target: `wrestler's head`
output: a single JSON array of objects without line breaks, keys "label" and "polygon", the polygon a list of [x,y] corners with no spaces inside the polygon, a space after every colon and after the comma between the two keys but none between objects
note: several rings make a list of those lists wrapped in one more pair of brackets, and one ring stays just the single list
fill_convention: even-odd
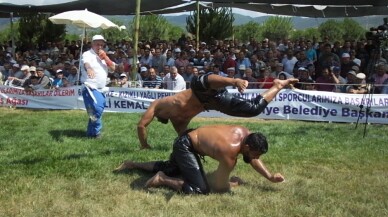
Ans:
[{"label": "wrestler's head", "polygon": [[246,151],[243,152],[243,159],[245,163],[250,163],[252,159],[255,159],[260,157],[260,155],[265,154],[268,150],[268,143],[265,136],[261,133],[257,132],[258,133],[252,133],[247,136],[245,140],[245,143],[248,148],[245,148]]}]

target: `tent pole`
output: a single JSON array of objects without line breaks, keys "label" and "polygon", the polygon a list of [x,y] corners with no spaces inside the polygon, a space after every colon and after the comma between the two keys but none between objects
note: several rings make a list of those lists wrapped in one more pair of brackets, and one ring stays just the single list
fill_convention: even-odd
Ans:
[{"label": "tent pole", "polygon": [[15,54],[15,41],[13,23],[13,12],[10,12],[10,24],[11,34],[11,38],[12,54],[13,58],[16,59]]},{"label": "tent pole", "polygon": [[199,23],[200,15],[199,0],[197,0],[196,3],[197,16],[196,19],[196,46],[198,52],[199,49]]},{"label": "tent pole", "polygon": [[138,50],[138,42],[139,32],[140,14],[140,10],[141,0],[136,0],[136,7],[135,22],[134,34],[133,47],[133,58],[131,66],[131,75],[132,81],[135,81],[138,69],[137,68],[137,64],[138,56],[137,58]]},{"label": "tent pole", "polygon": [[83,44],[83,43],[85,36],[86,28],[85,24],[84,24],[82,36],[81,41],[81,45],[79,57],[78,75],[77,84],[78,86],[81,82],[80,81],[81,69],[81,65],[83,65],[82,60]]}]

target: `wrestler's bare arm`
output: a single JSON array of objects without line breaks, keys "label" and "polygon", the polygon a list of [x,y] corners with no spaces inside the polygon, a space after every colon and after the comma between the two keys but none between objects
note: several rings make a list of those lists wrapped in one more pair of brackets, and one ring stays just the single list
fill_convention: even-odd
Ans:
[{"label": "wrestler's bare arm", "polygon": [[155,115],[155,104],[158,102],[153,102],[143,115],[139,122],[138,123],[137,128],[138,136],[141,146],[141,148],[150,148],[150,146],[147,141],[147,127],[152,121]]},{"label": "wrestler's bare arm", "polygon": [[272,182],[276,183],[278,182],[282,182],[284,181],[284,177],[279,173],[276,173],[272,175],[267,169],[263,163],[260,159],[252,159],[251,163],[250,163],[253,168],[263,176]]},{"label": "wrestler's bare arm", "polygon": [[241,93],[244,92],[248,85],[248,81],[240,79],[237,78],[237,79],[232,78],[224,77],[217,75],[212,74],[208,76],[208,81],[210,85],[210,88],[215,89],[222,88],[228,86],[233,86],[238,88],[238,89]]}]

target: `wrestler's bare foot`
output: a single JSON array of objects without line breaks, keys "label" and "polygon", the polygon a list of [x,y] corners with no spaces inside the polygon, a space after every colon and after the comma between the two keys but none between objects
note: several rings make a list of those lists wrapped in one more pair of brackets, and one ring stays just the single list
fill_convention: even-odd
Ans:
[{"label": "wrestler's bare foot", "polygon": [[299,80],[294,78],[290,78],[286,80],[282,80],[276,79],[273,81],[273,85],[279,89],[282,89],[288,87],[293,88],[293,84],[297,83],[298,81],[299,83]]},{"label": "wrestler's bare foot", "polygon": [[115,169],[112,171],[116,173],[122,172],[126,172],[124,171],[130,170],[135,168],[134,165],[135,164],[131,161],[125,161]]},{"label": "wrestler's bare foot", "polygon": [[162,171],[157,172],[152,178],[151,178],[146,182],[145,187],[146,188],[154,187],[158,187],[160,185],[161,179],[166,176]]}]

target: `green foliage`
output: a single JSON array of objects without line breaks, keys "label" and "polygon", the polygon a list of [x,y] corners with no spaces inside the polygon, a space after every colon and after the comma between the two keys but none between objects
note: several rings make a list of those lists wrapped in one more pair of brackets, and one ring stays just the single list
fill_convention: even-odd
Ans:
[{"label": "green foliage", "polygon": [[319,32],[317,28],[307,28],[303,30],[297,30],[293,31],[290,38],[293,40],[299,39],[300,37],[304,37],[305,39],[312,40],[314,38],[319,38],[320,36]]},{"label": "green foliage", "polygon": [[[104,36],[108,41],[120,41],[123,39],[128,39],[130,38],[129,34],[128,29],[124,29],[122,30],[115,28],[109,28],[107,29],[101,29],[99,33],[100,34]],[[117,25],[119,26],[123,26],[125,24],[121,21],[112,19],[111,21]]]},{"label": "green foliage", "polygon": [[232,36],[233,32],[233,26],[234,17],[231,8],[205,8],[198,11],[194,11],[193,15],[191,15],[186,18],[186,30],[193,35],[196,36],[197,15],[199,12],[199,41],[211,41],[212,39],[216,39],[221,40]]},{"label": "green foliage", "polygon": [[[12,37],[11,38],[12,33],[10,25],[0,31],[0,42],[6,42],[10,41]],[[18,22],[14,22],[13,25],[13,32],[14,40],[17,41],[19,40],[20,36],[20,34],[18,30],[19,23]]]},{"label": "green foliage", "polygon": [[287,38],[289,37],[289,33],[293,30],[294,26],[293,28],[292,18],[290,17],[272,16],[274,17],[270,17],[263,23],[262,32],[262,36],[271,40],[272,40],[276,41],[278,38],[282,39]]},{"label": "green foliage", "polygon": [[[168,22],[166,18],[160,15],[156,15],[152,14],[153,15],[144,15],[140,16],[140,20],[139,37],[141,39],[147,40],[151,40],[157,38],[167,40],[171,39],[170,36],[175,36],[179,30]],[[129,32],[132,34],[131,37],[134,38],[135,23],[135,19],[134,17],[131,23],[130,21],[129,28]],[[182,31],[178,34],[178,35],[182,34]]]},{"label": "green foliage", "polygon": [[261,32],[261,28],[262,28],[260,24],[256,22],[252,21],[242,25],[236,26],[234,28],[234,37],[237,38],[242,41],[247,41],[252,37],[258,40],[262,39]]},{"label": "green foliage", "polygon": [[321,38],[327,37],[331,40],[329,41],[341,41],[343,34],[344,36],[344,31],[343,27],[342,22],[336,20],[330,19],[320,25],[319,24],[318,31],[320,32]]},{"label": "green foliage", "polygon": [[25,47],[30,48],[36,47],[36,45],[46,41],[58,41],[62,40],[65,36],[65,31],[66,25],[56,25],[52,23],[48,20],[49,14],[33,13],[29,13],[21,16],[19,20],[19,26],[18,30],[20,35],[20,40]]},{"label": "green foliage", "polygon": [[342,23],[343,33],[342,39],[344,40],[348,40],[353,39],[357,40],[361,38],[364,38],[366,30],[366,29],[362,27],[359,23],[354,20],[349,18],[345,18]]}]

